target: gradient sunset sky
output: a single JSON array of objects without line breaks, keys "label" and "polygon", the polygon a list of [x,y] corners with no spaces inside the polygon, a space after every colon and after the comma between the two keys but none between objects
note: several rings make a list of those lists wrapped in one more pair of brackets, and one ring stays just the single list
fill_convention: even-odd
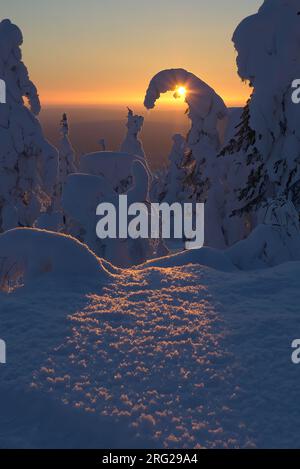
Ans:
[{"label": "gradient sunset sky", "polygon": [[182,67],[192,72],[208,83],[221,95],[228,105],[242,105],[249,95],[249,89],[236,75],[235,52],[231,39],[234,29],[244,17],[256,12],[263,0],[62,0],[0,0],[1,18],[9,18],[21,28],[24,36],[23,59],[29,70],[30,76],[38,88],[43,104],[130,104],[142,102],[150,78],[161,69]]}]

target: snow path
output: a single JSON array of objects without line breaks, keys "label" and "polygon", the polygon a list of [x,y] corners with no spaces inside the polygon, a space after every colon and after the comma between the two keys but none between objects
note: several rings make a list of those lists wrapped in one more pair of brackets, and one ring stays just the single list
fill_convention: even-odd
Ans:
[{"label": "snow path", "polygon": [[300,422],[300,410],[297,403],[300,391],[299,367],[291,364],[291,341],[300,336],[299,325],[300,263],[291,263],[261,272],[223,273],[199,266],[189,266],[165,269],[153,268],[125,271],[112,283],[87,295],[78,289],[63,290],[55,285],[41,285],[33,291],[25,289],[8,296],[0,295],[0,337],[6,340],[8,349],[8,365],[0,368],[1,376],[0,395],[1,447],[169,447],[271,447],[299,447],[296,429]]}]

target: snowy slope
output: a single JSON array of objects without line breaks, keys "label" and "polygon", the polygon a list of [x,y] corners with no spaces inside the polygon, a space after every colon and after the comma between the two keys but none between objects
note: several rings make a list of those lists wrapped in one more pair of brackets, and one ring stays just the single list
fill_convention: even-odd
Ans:
[{"label": "snowy slope", "polygon": [[290,363],[291,341],[299,335],[300,263],[294,262],[258,272],[221,272],[199,265],[124,271],[112,281],[100,278],[99,287],[88,283],[82,289],[70,282],[60,286],[53,277],[46,277],[12,294],[0,296],[0,336],[7,341],[8,363],[1,367],[0,402],[0,447],[227,447],[300,447],[296,430],[300,423],[298,399],[300,390],[299,369]]}]

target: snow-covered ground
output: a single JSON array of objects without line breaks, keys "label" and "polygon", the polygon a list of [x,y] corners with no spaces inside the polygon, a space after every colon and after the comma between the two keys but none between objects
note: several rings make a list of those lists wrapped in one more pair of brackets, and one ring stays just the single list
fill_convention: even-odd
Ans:
[{"label": "snow-covered ground", "polygon": [[99,287],[79,279],[60,284],[53,276],[47,280],[47,275],[13,293],[0,295],[0,337],[7,342],[7,365],[0,365],[0,447],[75,447],[110,447],[205,447],[209,448],[254,447],[299,447],[300,411],[298,401],[300,390],[299,368],[291,363],[291,341],[299,336],[300,262],[291,262],[266,270],[246,272],[222,272],[198,265],[163,268],[155,267],[122,271],[114,278],[99,279]]}]

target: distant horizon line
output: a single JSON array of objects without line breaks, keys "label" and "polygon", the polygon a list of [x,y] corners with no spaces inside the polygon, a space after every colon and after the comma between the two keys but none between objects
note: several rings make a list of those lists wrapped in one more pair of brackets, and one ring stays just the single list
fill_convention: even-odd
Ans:
[{"label": "distant horizon line", "polygon": [[[102,107],[126,107],[135,106],[144,107],[140,101],[130,101],[126,102],[122,101],[118,102],[99,102],[95,103],[87,102],[86,103],[82,102],[59,102],[61,101],[55,102],[49,102],[41,100],[41,104],[42,108],[57,107],[74,107],[78,108],[82,107],[86,108],[91,107],[91,108]],[[238,108],[246,106],[246,101],[242,102],[225,102],[228,108]],[[169,104],[163,103],[163,110],[179,110],[180,112],[180,107],[172,105],[171,103]]]},{"label": "distant horizon line", "polygon": [[[74,107],[83,107],[88,108],[103,107],[114,108],[122,106],[129,107],[134,106],[140,108],[144,108],[144,94],[140,93],[137,95],[128,95],[128,97],[122,96],[109,98],[108,96],[100,98],[98,93],[85,95],[75,93],[64,95],[58,92],[58,96],[53,93],[42,92],[38,95],[40,96],[41,105],[47,107],[59,107],[63,106]],[[186,111],[187,105],[183,96],[175,100],[172,92],[167,92],[162,94],[157,102],[156,108],[162,110],[178,110],[182,109]],[[228,108],[244,107],[249,97],[248,96],[238,95],[236,96],[232,95],[221,96]]]}]

